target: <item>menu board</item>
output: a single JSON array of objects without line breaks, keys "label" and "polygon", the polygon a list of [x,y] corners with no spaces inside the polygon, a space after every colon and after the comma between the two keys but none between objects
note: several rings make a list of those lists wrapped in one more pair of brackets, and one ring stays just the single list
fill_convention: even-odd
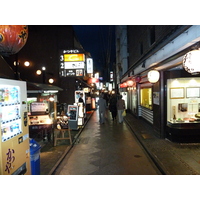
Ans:
[{"label": "menu board", "polygon": [[32,104],[31,102],[30,109],[31,107],[31,112],[34,113],[48,113],[48,104],[47,103],[37,102],[33,102]]}]

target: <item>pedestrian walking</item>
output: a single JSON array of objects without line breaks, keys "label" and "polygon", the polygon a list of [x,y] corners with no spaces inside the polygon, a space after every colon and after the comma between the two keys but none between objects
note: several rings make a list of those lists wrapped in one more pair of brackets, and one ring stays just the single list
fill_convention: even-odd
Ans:
[{"label": "pedestrian walking", "polygon": [[113,94],[110,99],[109,102],[109,109],[111,113],[112,117],[113,122],[115,119],[116,121],[117,111],[117,98],[115,94]]},{"label": "pedestrian walking", "polygon": [[120,95],[118,100],[117,103],[118,117],[119,123],[122,123],[123,122],[123,118],[122,114],[125,108],[125,102],[122,98],[122,95]]},{"label": "pedestrian walking", "polygon": [[104,98],[104,94],[101,94],[99,100],[98,99],[99,111],[99,120],[100,124],[104,124],[105,118],[105,114],[107,107],[106,100]]}]

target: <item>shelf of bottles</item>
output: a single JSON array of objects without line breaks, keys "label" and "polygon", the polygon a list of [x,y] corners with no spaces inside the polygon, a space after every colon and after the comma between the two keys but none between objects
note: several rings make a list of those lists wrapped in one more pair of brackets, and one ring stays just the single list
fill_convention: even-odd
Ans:
[{"label": "shelf of bottles", "polygon": [[20,98],[19,91],[20,93],[20,88],[16,86],[4,86],[0,85],[0,106],[1,132],[1,136],[2,142],[4,142],[22,133],[21,124],[21,117],[20,110],[21,106],[20,102]]}]

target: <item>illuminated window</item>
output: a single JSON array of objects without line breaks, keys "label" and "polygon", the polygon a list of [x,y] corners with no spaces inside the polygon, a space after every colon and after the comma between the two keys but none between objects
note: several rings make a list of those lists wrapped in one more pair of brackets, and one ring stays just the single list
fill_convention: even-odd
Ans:
[{"label": "illuminated window", "polygon": [[151,110],[152,110],[152,88],[142,88],[141,91],[140,102],[141,100],[140,104],[141,102],[141,106],[145,107]]}]

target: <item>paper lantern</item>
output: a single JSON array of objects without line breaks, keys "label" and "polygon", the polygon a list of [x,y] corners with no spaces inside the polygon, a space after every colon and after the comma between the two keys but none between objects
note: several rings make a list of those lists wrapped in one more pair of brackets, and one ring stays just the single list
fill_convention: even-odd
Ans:
[{"label": "paper lantern", "polygon": [[160,76],[160,73],[156,70],[152,70],[148,72],[147,78],[150,83],[155,83],[159,80]]},{"label": "paper lantern", "polygon": [[28,26],[24,25],[0,25],[0,54],[4,56],[7,56],[18,53],[21,49],[26,43],[28,36]]},{"label": "paper lantern", "polygon": [[183,67],[187,72],[192,74],[196,74],[200,73],[200,50],[195,50],[191,51],[185,54],[183,58]]},{"label": "paper lantern", "polygon": [[123,88],[123,84],[121,82],[120,87],[121,88]]},{"label": "paper lantern", "polygon": [[128,87],[132,87],[134,83],[133,80],[129,80],[126,82]]},{"label": "paper lantern", "polygon": [[139,76],[138,75],[135,79],[136,83],[139,83],[141,81],[141,77]]},{"label": "paper lantern", "polygon": [[88,84],[91,84],[99,82],[100,81],[96,78],[89,78],[87,81]]},{"label": "paper lantern", "polygon": [[120,88],[126,88],[127,87],[127,83],[125,82],[120,84]]},{"label": "paper lantern", "polygon": [[125,88],[127,87],[127,83],[125,81],[123,84],[124,89]]}]

